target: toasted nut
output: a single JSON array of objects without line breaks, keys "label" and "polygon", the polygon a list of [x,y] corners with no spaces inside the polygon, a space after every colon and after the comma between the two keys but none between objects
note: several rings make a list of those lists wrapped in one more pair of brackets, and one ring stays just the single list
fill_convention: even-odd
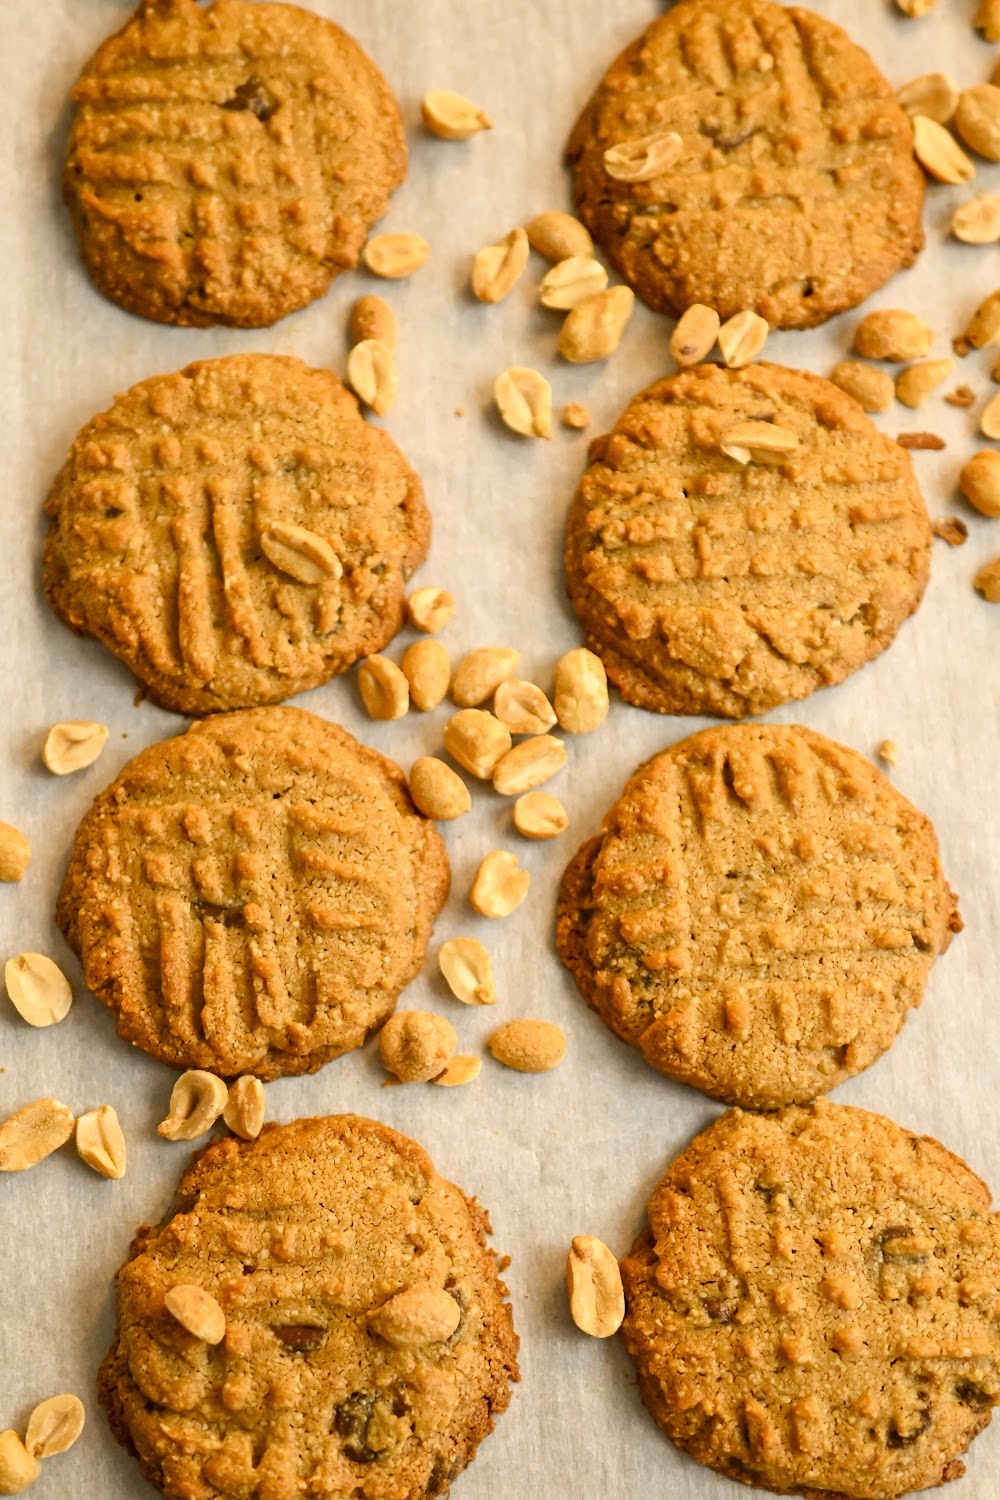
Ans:
[{"label": "toasted nut", "polygon": [[946,447],[945,441],[936,434],[922,431],[897,434],[896,441],[899,446],[906,449],[917,451],[940,451]]},{"label": "toasted nut", "polygon": [[624,1292],[618,1263],[612,1252],[601,1240],[589,1235],[577,1235],[572,1241],[567,1260],[567,1282],[570,1311],[574,1322],[581,1331],[597,1338],[605,1338],[615,1333],[623,1322],[625,1310]]},{"label": "toasted nut", "polygon": [[474,938],[460,937],[445,942],[439,951],[439,963],[441,971],[455,998],[468,1005],[492,1005],[496,1003],[495,981],[489,954],[483,944]]},{"label": "toasted nut", "polygon": [[197,1139],[209,1130],[223,1113],[228,1101],[228,1091],[224,1081],[204,1070],[188,1070],[181,1074],[173,1086],[168,1116],[157,1128],[157,1133],[163,1138],[173,1141],[189,1141]]},{"label": "toasted nut", "polygon": [[1000,394],[996,394],[987,404],[980,417],[980,430],[987,437],[995,440],[1000,438]]},{"label": "toasted nut", "polygon": [[989,602],[1000,603],[1000,556],[980,567],[974,581],[974,586]]},{"label": "toasted nut", "polygon": [[410,699],[420,711],[431,711],[445,698],[451,678],[451,660],[446,648],[437,640],[423,640],[415,643],[406,650],[401,662],[401,669],[409,685]]},{"label": "toasted nut", "polygon": [[297,581],[311,585],[321,584],[329,579],[341,579],[343,571],[340,560],[329,541],[304,527],[295,524],[276,521],[269,524],[259,537],[261,550],[272,565]]},{"label": "toasted nut", "polygon": [[983,244],[1000,242],[1000,195],[984,193],[978,195],[955,210],[951,220],[951,232],[958,240],[972,244]]},{"label": "toasted nut", "polygon": [[485,111],[458,93],[444,89],[436,89],[428,92],[421,101],[421,114],[424,125],[437,138],[451,140],[464,140],[475,134],[492,128],[492,121]]},{"label": "toasted nut", "polygon": [[711,307],[696,303],[687,308],[676,325],[669,344],[670,353],[679,366],[686,367],[700,363],[707,358],[715,345],[721,326],[718,313]]},{"label": "toasted nut", "polygon": [[920,17],[926,14],[936,6],[939,0],[895,0],[897,8],[905,15],[912,18]]},{"label": "toasted nut", "polygon": [[921,166],[928,175],[941,183],[958,184],[970,181],[975,177],[976,168],[946,128],[928,116],[918,114],[913,117],[915,155]]},{"label": "toasted nut", "polygon": [[539,735],[514,747],[503,756],[494,770],[493,783],[496,792],[506,796],[518,796],[546,782],[566,765],[567,751],[563,742],[550,735]]},{"label": "toasted nut", "polygon": [[720,327],[717,337],[718,345],[728,368],[742,368],[757,359],[764,347],[769,333],[769,327],[765,319],[749,309],[736,314]]},{"label": "toasted nut", "polygon": [[384,415],[391,407],[398,392],[398,377],[393,354],[390,348],[375,339],[369,339],[355,345],[350,351],[347,362],[347,381],[360,399],[378,415]]},{"label": "toasted nut", "polygon": [[29,1453],[14,1430],[10,1429],[0,1433],[0,1495],[16,1495],[21,1493],[35,1481],[41,1472],[41,1463]]},{"label": "toasted nut", "polygon": [[899,753],[899,748],[897,743],[890,739],[885,739],[880,744],[877,752],[880,759],[892,768],[894,768],[898,765]]},{"label": "toasted nut", "polygon": [[978,307],[969,322],[962,336],[971,348],[979,349],[987,346],[1000,339],[1000,289],[990,294]]},{"label": "toasted nut", "polygon": [[451,698],[460,707],[467,708],[479,706],[494,694],[501,683],[511,678],[519,665],[520,657],[517,649],[501,647],[484,647],[474,649],[465,655],[456,670],[451,686]]},{"label": "toasted nut", "polygon": [[584,429],[590,424],[590,414],[588,408],[581,402],[569,402],[564,406],[561,419],[564,426],[570,429],[579,431]]},{"label": "toasted nut", "polygon": [[992,161],[1000,161],[1000,88],[986,82],[964,89],[960,95],[954,119],[954,125],[963,141],[978,154]]},{"label": "toasted nut", "polygon": [[930,350],[933,340],[933,331],[916,315],[908,311],[892,309],[880,309],[867,314],[855,329],[854,347],[863,358],[900,362],[923,358]]},{"label": "toasted nut", "polygon": [[501,723],[513,734],[543,734],[556,724],[556,714],[545,694],[533,683],[520,680],[508,680],[498,686],[494,700],[494,713]]},{"label": "toasted nut", "polygon": [[522,1072],[539,1073],[552,1070],[562,1061],[566,1051],[566,1037],[560,1028],[553,1023],[531,1018],[521,1018],[509,1022],[499,1028],[489,1039],[488,1046],[493,1056],[506,1067]]},{"label": "toasted nut", "polygon": [[46,1027],[60,1022],[68,1013],[73,1001],[72,988],[58,965],[45,955],[24,951],[6,962],[4,974],[8,996],[21,1017],[31,1025],[37,1027]]},{"label": "toasted nut", "polygon": [[551,268],[542,280],[539,291],[539,301],[547,308],[559,310],[570,310],[603,290],[607,286],[608,276],[604,267],[591,256],[574,256],[559,262]]},{"label": "toasted nut", "polygon": [[515,827],[524,837],[534,840],[548,840],[561,834],[568,827],[569,819],[563,804],[555,796],[540,792],[530,792],[518,798],[513,813]]},{"label": "toasted nut", "polygon": [[384,1025],[379,1036],[378,1050],[383,1066],[403,1082],[427,1082],[442,1072],[457,1050],[457,1035],[451,1023],[442,1016],[418,1010],[407,1010],[394,1014]]},{"label": "toasted nut", "polygon": [[243,1075],[229,1085],[227,1102],[223,1111],[223,1120],[232,1133],[245,1140],[253,1140],[259,1136],[266,1116],[266,1096],[264,1084],[254,1075]]},{"label": "toasted nut", "polygon": [[199,1286],[190,1284],[180,1284],[169,1289],[164,1296],[164,1306],[174,1319],[198,1340],[210,1345],[218,1345],[226,1335],[226,1321],[224,1311],[213,1295]]},{"label": "toasted nut", "polygon": [[559,725],[569,733],[587,733],[599,727],[610,709],[606,674],[603,664],[595,654],[582,647],[566,653],[556,665],[555,678],[554,706]]},{"label": "toasted nut", "polygon": [[418,810],[427,817],[442,821],[451,821],[467,813],[471,807],[471,796],[465,784],[457,774],[442,761],[434,757],[422,757],[415,761],[411,769],[409,785],[411,797]]},{"label": "toasted nut", "polygon": [[972,456],[964,466],[959,477],[959,486],[964,496],[975,509],[984,515],[993,518],[1000,517],[1000,453],[994,450],[981,450]]},{"label": "toasted nut", "polygon": [[362,253],[363,262],[371,272],[385,279],[403,279],[413,274],[425,264],[429,254],[429,245],[421,236],[410,232],[380,234],[368,241]]},{"label": "toasted nut", "polygon": [[634,310],[635,296],[629,287],[617,286],[598,293],[575,306],[567,315],[558,342],[559,353],[569,362],[578,364],[592,362],[607,358],[616,351]]},{"label": "toasted nut", "polygon": [[444,730],[444,746],[448,753],[465,769],[480,779],[490,779],[497,763],[511,747],[510,732],[490,712],[480,709],[466,709],[452,716]]},{"label": "toasted nut", "polygon": [[943,125],[950,121],[958,105],[959,91],[953,81],[944,73],[929,73],[915,78],[898,91],[898,102],[910,116],[920,114]]},{"label": "toasted nut", "polygon": [[398,720],[406,715],[409,705],[409,685],[406,677],[400,667],[383,655],[373,655],[364,662],[358,673],[358,686],[366,710],[373,719],[384,721]]},{"label": "toasted nut", "polygon": [[20,880],[25,872],[31,860],[31,852],[28,840],[18,829],[8,823],[0,821],[0,882],[12,883]]},{"label": "toasted nut", "polygon": [[82,1160],[95,1171],[109,1180],[119,1180],[124,1177],[126,1170],[126,1145],[116,1111],[109,1105],[104,1105],[81,1116],[76,1123],[76,1149]]},{"label": "toasted nut", "polygon": [[486,246],[474,256],[471,280],[473,293],[480,301],[490,304],[498,303],[506,297],[521,276],[527,264],[529,248],[526,232],[517,226],[499,243]]},{"label": "toasted nut", "polygon": [[975,27],[983,32],[984,38],[987,42],[1000,41],[1000,0],[980,0],[978,11],[975,22]]},{"label": "toasted nut", "polygon": [[494,397],[502,419],[509,428],[523,436],[549,438],[551,434],[552,393],[550,383],[535,370],[527,367],[509,367],[499,374],[494,384]]},{"label": "toasted nut", "polygon": [[525,226],[531,248],[548,260],[554,263],[576,256],[593,256],[593,242],[587,229],[579,220],[562,211],[548,211],[537,216]]},{"label": "toasted nut", "polygon": [[974,405],[976,397],[973,388],[963,383],[945,395],[944,400],[949,404],[959,408],[966,409]]},{"label": "toasted nut", "polygon": [[931,524],[932,533],[953,547],[963,545],[968,537],[968,528],[964,521],[954,516],[945,516],[934,519]]},{"label": "toasted nut", "polygon": [[951,374],[954,368],[954,361],[950,359],[928,360],[910,366],[898,375],[895,383],[897,400],[911,409],[918,409],[930,396]]},{"label": "toasted nut", "polygon": [[846,360],[839,363],[830,374],[830,381],[851,396],[869,413],[889,411],[895,399],[895,385],[889,373],[857,361]]},{"label": "toasted nut", "polygon": [[65,775],[90,765],[98,758],[108,738],[109,730],[102,724],[91,721],[64,721],[53,726],[47,734],[42,751],[43,762],[49,770],[58,775]]},{"label": "toasted nut", "polygon": [[753,461],[760,462],[781,462],[799,447],[799,438],[794,432],[777,424],[763,421],[748,421],[737,425],[726,432],[720,444],[721,452],[743,464]]},{"label": "toasted nut", "polygon": [[683,139],[678,133],[669,131],[652,134],[638,139],[620,142],[606,149],[603,154],[604,171],[614,180],[629,183],[645,182],[659,176],[679,161],[683,150]]},{"label": "toasted nut", "polygon": [[482,1059],[474,1055],[455,1055],[442,1073],[432,1081],[435,1085],[449,1087],[464,1085],[476,1079],[480,1074],[482,1067]]},{"label": "toasted nut", "polygon": [[65,1452],[77,1441],[83,1430],[86,1418],[85,1408],[79,1398],[72,1394],[59,1394],[38,1404],[32,1412],[28,1422],[24,1448],[35,1458],[46,1459]]},{"label": "toasted nut", "polygon": [[368,1316],[368,1326],[379,1336],[397,1349],[411,1349],[450,1338],[458,1326],[462,1314],[458,1301],[442,1288],[417,1284],[405,1288]]},{"label": "toasted nut", "polygon": [[442,629],[455,614],[455,601],[450,592],[442,588],[427,586],[414,591],[407,599],[407,611],[411,623],[416,629],[433,634]]},{"label": "toasted nut", "polygon": [[377,294],[368,294],[358,299],[353,306],[350,319],[350,339],[352,346],[371,340],[377,341],[391,351],[395,351],[398,335],[397,320],[391,306]]},{"label": "toasted nut", "polygon": [[520,867],[516,856],[506,851],[493,850],[482,860],[474,880],[469,899],[475,910],[487,917],[499,919],[512,913],[525,900],[530,884],[530,873]]},{"label": "toasted nut", "polygon": [[51,1098],[42,1098],[23,1107],[0,1124],[0,1172],[20,1172],[36,1165],[64,1144],[73,1133],[75,1122],[73,1114],[64,1104]]}]

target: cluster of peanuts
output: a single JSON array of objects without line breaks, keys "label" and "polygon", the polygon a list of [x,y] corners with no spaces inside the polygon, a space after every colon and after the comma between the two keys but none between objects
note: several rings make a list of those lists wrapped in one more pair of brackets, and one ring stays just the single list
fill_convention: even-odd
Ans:
[{"label": "cluster of peanuts", "polygon": [[68,1450],[81,1435],[85,1422],[85,1409],[79,1398],[71,1394],[60,1394],[43,1401],[34,1408],[29,1418],[24,1439],[12,1428],[0,1433],[0,1495],[22,1494],[40,1475],[43,1462]]}]

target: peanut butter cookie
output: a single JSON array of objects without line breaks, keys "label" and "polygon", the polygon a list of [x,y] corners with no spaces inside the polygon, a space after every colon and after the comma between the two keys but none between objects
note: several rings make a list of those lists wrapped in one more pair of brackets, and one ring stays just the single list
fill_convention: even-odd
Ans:
[{"label": "peanut butter cookie", "polygon": [[434,920],[447,894],[449,871],[443,843],[433,824],[414,812],[400,768],[336,726],[299,709],[277,707],[215,716],[192,726],[186,734],[143,750],[96,801],[79,826],[56,917],[83,966],[86,983],[115,1016],[121,1037],[173,1067],[205,1069],[224,1077],[254,1072],[260,1079],[312,1071],[363,1042],[393,1011],[399,994],[420,968]]},{"label": "peanut butter cookie", "polygon": [[[408,1500],[445,1493],[510,1402],[510,1382],[518,1380],[517,1341],[495,1255],[487,1246],[488,1216],[474,1200],[440,1177],[418,1143],[372,1120],[343,1115],[266,1126],[256,1141],[221,1140],[197,1156],[181,1182],[173,1209],[159,1227],[142,1227],[118,1276],[115,1341],[101,1369],[98,1389],[116,1438],[137,1457],[144,1476],[170,1500],[294,1500],[305,1496]],[[208,1299],[215,1326],[186,1314]]]},{"label": "peanut butter cookie", "polygon": [[882,652],[920,601],[928,580],[931,539],[929,518],[907,452],[879,431],[854,400],[820,376],[764,363],[736,370],[706,364],[662,380],[634,398],[610,435],[596,439],[567,525],[566,568],[570,598],[588,639],[627,702],[665,713],[743,717],[839,682]]},{"label": "peanut butter cookie", "polygon": [[920,1004],[933,962],[963,925],[939,864],[936,838],[929,822],[863,757],[803,727],[731,725],[702,732],[675,745],[640,767],[603,821],[603,832],[583,845],[565,872],[558,906],[557,945],[584,998],[619,1037],[640,1050],[650,1065],[727,1103],[765,1110],[807,1101],[866,1068],[890,1047],[911,1009]]},{"label": "peanut butter cookie", "polygon": [[133,386],[80,431],[47,499],[50,529],[42,566],[46,593],[55,611],[75,632],[96,636],[132,670],[158,704],[192,715],[271,703],[318,685],[386,645],[403,623],[405,582],[428,550],[430,522],[420,481],[388,434],[362,419],[355,399],[330,371],[314,369],[291,357],[257,354],[207,360]]},{"label": "peanut butter cookie", "polygon": [[713,306],[724,320],[748,307],[779,327],[808,327],[858,303],[914,259],[922,246],[923,175],[913,158],[913,127],[870,57],[835,24],[807,9],[759,0],[683,0],[651,25],[612,65],[573,131],[567,150],[579,214],[621,275],[652,308],[680,315],[694,303]]},{"label": "peanut butter cookie", "polygon": [[192,0],[145,0],[124,27],[97,50],[74,88],[75,113],[65,163],[64,190],[86,266],[98,289],[127,310],[161,322],[200,326],[219,323],[251,328],[268,325],[323,295],[338,272],[355,265],[370,226],[384,214],[390,195],[406,175],[407,151],[398,105],[379,71],[352,38],[329,20],[291,4],[221,0],[203,6]]},{"label": "peanut butter cookie", "polygon": [[1000,1401],[1000,1224],[987,1187],[962,1161],[930,1137],[918,1137],[878,1114],[824,1102],[767,1116],[731,1111],[702,1134],[680,1155],[651,1194],[648,1224],[621,1267],[628,1308],[622,1333],[638,1370],[642,1400],[677,1447],[734,1480],[782,1494],[807,1494],[819,1500],[888,1500],[958,1478],[966,1471],[960,1458]]}]

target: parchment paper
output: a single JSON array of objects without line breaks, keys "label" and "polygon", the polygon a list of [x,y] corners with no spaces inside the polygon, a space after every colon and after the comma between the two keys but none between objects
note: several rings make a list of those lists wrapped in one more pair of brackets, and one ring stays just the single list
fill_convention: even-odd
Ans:
[{"label": "parchment paper", "polygon": [[[87,1432],[70,1454],[50,1461],[33,1493],[41,1500],[136,1500],[154,1494],[112,1438],[95,1401],[95,1369],[111,1338],[111,1281],[137,1225],[160,1218],[190,1151],[157,1140],[174,1074],[117,1040],[111,1020],[87,992],[50,915],[76,824],[93,797],[142,746],[182,730],[181,719],[133,701],[133,680],[97,643],[74,638],[49,612],[38,585],[43,498],[77,428],[132,382],[201,357],[242,350],[284,351],[343,370],[347,309],[363,290],[383,291],[399,314],[401,395],[386,424],[422,475],[435,521],[432,557],[416,580],[449,586],[460,610],[443,637],[455,657],[474,644],[519,646],[525,673],[549,687],[554,659],[581,639],[564,597],[560,556],[564,517],[593,434],[607,429],[631,395],[667,368],[668,323],[639,307],[616,359],[576,370],[555,360],[559,320],[535,305],[539,261],[500,307],[478,306],[466,293],[471,254],[543,209],[570,206],[560,150],[574,118],[612,57],[657,13],[653,0],[312,0],[369,48],[400,96],[411,137],[411,172],[384,225],[425,234],[432,260],[411,282],[385,286],[359,273],[341,278],[326,298],[269,331],[176,331],[128,316],[95,293],[79,264],[58,185],[70,85],[94,47],[129,15],[123,0],[7,0],[2,20],[0,204],[0,392],[5,473],[0,518],[0,619],[5,637],[0,745],[0,814],[29,834],[35,858],[21,885],[0,890],[1,959],[26,948],[53,954],[73,980],[77,1003],[60,1027],[32,1031],[0,997],[0,1117],[47,1093],[82,1111],[110,1101],[129,1139],[129,1175],[118,1185],[97,1178],[67,1148],[31,1172],[0,1179],[0,1428],[23,1426],[35,1402],[64,1389],[79,1392],[90,1410]],[[480,1080],[467,1089],[383,1088],[373,1045],[308,1077],[267,1086],[273,1119],[348,1109],[376,1116],[422,1141],[439,1169],[490,1208],[497,1246],[505,1253],[524,1370],[510,1409],[453,1491],[463,1499],[687,1496],[707,1500],[746,1493],[678,1455],[641,1407],[623,1349],[579,1335],[566,1314],[562,1264],[573,1233],[597,1233],[622,1255],[642,1223],[647,1194],[675,1153],[719,1112],[709,1100],[654,1073],[587,1011],[552,947],[554,898],[561,871],[639,761],[703,725],[614,705],[603,730],[569,742],[570,766],[552,786],[571,811],[571,832],[551,844],[529,845],[512,830],[508,802],[479,791],[472,815],[445,829],[455,883],[422,974],[405,1003],[442,1010],[458,1025],[461,1050],[478,1051],[499,1020],[527,1013],[555,1019],[570,1036],[566,1063],[549,1077],[521,1077],[486,1059]],[[955,510],[969,522],[969,544],[955,551],[935,542],[932,581],[922,609],[884,656],[845,683],[772,715],[811,726],[872,756],[885,736],[901,747],[894,783],[933,818],[968,927],[934,969],[925,1002],[885,1059],[834,1094],[944,1140],[994,1185],[1000,1183],[996,974],[1000,613],[971,590],[977,566],[1000,551],[1000,523],[979,519],[955,497],[956,473],[975,446],[976,415],[991,391],[989,350],[957,368],[979,393],[973,412],[934,401],[916,415],[898,407],[878,422],[889,432],[927,428],[947,438],[946,452],[914,455],[932,516]],[[894,84],[946,65],[963,84],[987,79],[996,55],[971,30],[976,0],[944,0],[925,20],[902,20],[889,0],[816,0],[868,46]],[[945,242],[950,212],[973,188],[930,190],[925,255],[868,304],[914,308],[935,326],[940,356],[977,302],[1000,282],[998,250]],[[493,376],[508,363],[534,364],[552,377],[557,402],[585,400],[595,418],[588,436],[557,429],[550,444],[508,435],[489,409]],[[353,675],[298,699],[408,766],[438,746],[447,709],[379,725],[361,714]],[[501,999],[495,1010],[463,1009],[449,998],[433,962],[441,940],[463,932],[481,937],[493,951]],[[473,914],[465,899],[479,859],[493,846],[514,848],[533,874],[531,897],[510,919],[493,924]],[[43,770],[38,749],[50,723],[77,716],[107,722],[112,737],[96,765],[63,781]],[[497,128],[465,144],[438,143],[419,130],[419,97],[430,87],[454,87],[489,109]],[[847,350],[858,314],[846,314],[817,332],[772,336],[768,356],[826,374]],[[1000,1491],[1000,1431],[979,1438],[954,1500],[992,1500]],[[1000,168],[980,163],[976,188],[1000,191]]]}]

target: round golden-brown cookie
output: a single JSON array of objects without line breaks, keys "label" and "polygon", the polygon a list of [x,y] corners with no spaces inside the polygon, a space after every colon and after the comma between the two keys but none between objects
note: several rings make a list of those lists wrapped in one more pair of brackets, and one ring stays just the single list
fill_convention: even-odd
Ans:
[{"label": "round golden-brown cookie", "polygon": [[[745,308],[755,309],[773,326],[806,328],[860,302],[901,268],[911,265],[922,246],[923,175],[914,160],[912,124],[870,57],[835,24],[808,9],[759,0],[683,0],[654,22],[611,66],[573,131],[567,150],[580,215],[621,275],[653,309],[680,314],[694,302],[712,305],[724,319]],[[630,148],[639,173],[605,163],[607,149],[651,139],[651,149]]]},{"label": "round golden-brown cookie", "polygon": [[356,400],[333,374],[285,356],[253,354],[204,361],[133,386],[79,432],[45,503],[51,523],[44,550],[43,581],[52,607],[72,630],[97,637],[135,673],[157,703],[193,715],[274,702],[321,684],[387,643],[403,624],[405,582],[427,553],[431,526],[420,481],[388,434],[360,417]]},{"label": "round golden-brown cookie", "polygon": [[87,984],[115,1016],[121,1037],[174,1067],[205,1069],[225,1077],[248,1072],[263,1078],[310,1072],[356,1046],[392,1013],[399,994],[420,969],[435,916],[447,896],[449,870],[444,845],[433,823],[414,812],[400,768],[329,722],[299,709],[276,707],[214,716],[138,754],[96,800],[79,827],[58,904],[57,921],[80,959]]},{"label": "round golden-brown cookie", "polygon": [[564,874],[558,908],[556,945],[585,999],[617,1035],[640,1051],[652,1066],[725,1102],[763,1110],[807,1101],[867,1067],[890,1047],[911,1009],[920,1004],[932,965],[962,925],[954,896],[942,874],[933,826],[864,757],[807,729],[774,725],[728,725],[684,739],[639,768],[603,821],[602,833],[582,846]]},{"label": "round golden-brown cookie", "polygon": [[641,1399],[678,1447],[734,1480],[784,1494],[887,1500],[962,1476],[961,1456],[1000,1402],[1000,1225],[987,1186],[958,1158],[932,1138],[915,1136],[879,1114],[823,1102],[766,1116],[730,1111],[680,1154],[651,1195],[648,1225],[621,1266],[626,1296],[625,1343],[639,1371]]},{"label": "round golden-brown cookie", "polygon": [[[634,398],[610,435],[596,439],[567,523],[566,566],[569,595],[589,641],[627,702],[661,712],[734,717],[755,714],[841,680],[882,652],[921,600],[929,573],[932,531],[908,453],[879,431],[854,400],[819,376],[767,363],[738,370],[708,364],[664,379]],[[760,452],[728,456],[722,445],[752,421],[795,445],[785,456]]]},{"label": "round golden-brown cookie", "polygon": [[264,327],[322,295],[339,272],[355,265],[370,226],[384,214],[390,195],[406,175],[407,151],[398,105],[380,72],[353,39],[331,21],[294,5],[226,0],[143,0],[133,17],[95,52],[73,91],[75,106],[64,173],[64,189],[87,270],[100,290],[127,310],[164,323]]},{"label": "round golden-brown cookie", "polygon": [[[199,1155],[183,1177],[172,1213],[158,1228],[141,1228],[118,1278],[115,1341],[100,1371],[99,1392],[117,1439],[137,1457],[144,1476],[171,1500],[296,1500],[304,1497],[411,1500],[443,1494],[510,1402],[509,1382],[518,1380],[517,1340],[494,1252],[487,1247],[488,1217],[473,1198],[439,1177],[418,1143],[375,1121],[345,1115],[266,1126],[257,1141],[220,1140]],[[187,1331],[164,1306],[167,1293],[180,1286],[198,1287],[220,1303],[227,1327],[222,1341],[212,1346]]]}]

